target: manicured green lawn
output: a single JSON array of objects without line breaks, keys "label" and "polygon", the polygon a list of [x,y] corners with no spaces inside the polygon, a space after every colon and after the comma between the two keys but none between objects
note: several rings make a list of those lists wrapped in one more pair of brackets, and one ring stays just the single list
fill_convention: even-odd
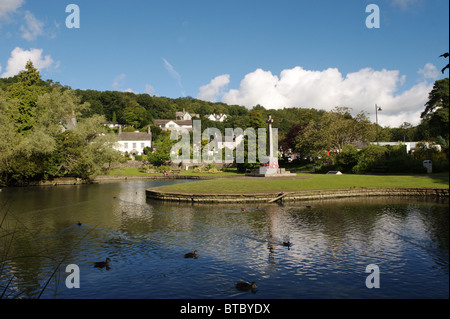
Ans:
[{"label": "manicured green lawn", "polygon": [[114,168],[116,169],[111,169],[111,170],[108,175],[111,176],[146,176],[157,175],[161,175],[161,173],[144,173],[139,171],[138,168]]},{"label": "manicured green lawn", "polygon": [[297,178],[285,179],[249,178],[242,177],[206,180],[158,187],[159,190],[190,193],[237,193],[290,191],[320,189],[335,189],[355,187],[400,187],[423,188],[449,188],[449,182],[448,174],[442,175],[413,175],[409,176],[385,175],[336,175],[314,174],[298,174]]},{"label": "manicured green lawn", "polygon": [[[147,176],[162,175],[162,173],[146,173],[140,172],[138,168],[115,168],[110,171],[108,175],[111,176]],[[201,176],[218,176],[216,177],[225,176],[242,176],[246,174],[238,174],[235,169],[230,169],[226,171],[220,171],[216,173],[203,173],[195,172],[191,169],[187,171],[185,170],[180,170],[180,175]]]}]

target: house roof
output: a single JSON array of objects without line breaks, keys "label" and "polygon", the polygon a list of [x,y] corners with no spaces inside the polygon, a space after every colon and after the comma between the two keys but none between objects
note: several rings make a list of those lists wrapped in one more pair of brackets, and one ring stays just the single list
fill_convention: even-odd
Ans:
[{"label": "house roof", "polygon": [[187,111],[182,111],[184,112],[178,112],[174,113],[176,114],[176,117],[181,117],[185,115],[186,114],[192,115],[190,116],[193,117],[199,117],[199,114],[197,113],[191,113]]},{"label": "house roof", "polygon": [[158,125],[164,125],[170,122],[174,122],[176,124],[180,126],[191,125],[192,125],[192,121],[190,120],[154,120],[154,125],[160,126]]},{"label": "house roof", "polygon": [[225,118],[228,116],[225,114],[218,114],[212,113],[214,114],[208,114],[204,116],[207,118],[208,118],[212,117],[217,120],[220,120],[221,118]]},{"label": "house roof", "polygon": [[151,134],[146,133],[142,132],[123,132],[119,134],[119,141],[151,141]]}]

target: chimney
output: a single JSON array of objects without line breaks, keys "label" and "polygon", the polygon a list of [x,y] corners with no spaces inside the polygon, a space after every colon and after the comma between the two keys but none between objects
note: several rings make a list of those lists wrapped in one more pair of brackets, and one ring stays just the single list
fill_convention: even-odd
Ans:
[{"label": "chimney", "polygon": [[151,134],[151,131],[150,126],[149,124],[147,133],[150,134]]},{"label": "chimney", "polygon": [[122,132],[122,125],[119,125],[119,134],[123,133]]}]

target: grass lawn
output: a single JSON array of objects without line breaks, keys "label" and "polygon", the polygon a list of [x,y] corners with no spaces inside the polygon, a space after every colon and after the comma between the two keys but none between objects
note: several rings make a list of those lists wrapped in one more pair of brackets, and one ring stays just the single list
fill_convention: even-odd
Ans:
[{"label": "grass lawn", "polygon": [[146,176],[159,175],[163,175],[160,173],[144,173],[139,171],[138,168],[114,168],[113,170],[112,168],[108,175],[111,176]]},{"label": "grass lawn", "polygon": [[318,189],[340,189],[354,187],[399,187],[422,188],[449,188],[449,179],[448,174],[412,175],[407,176],[389,175],[337,175],[315,174],[298,174],[296,178],[283,179],[251,178],[242,177],[206,180],[172,185],[159,187],[156,189],[171,192],[194,193],[240,193],[263,192],[292,191]]},{"label": "grass lawn", "polygon": [[[162,173],[146,173],[140,172],[138,168],[115,168],[110,171],[108,175],[111,176],[149,176],[162,175]],[[218,176],[216,177],[224,176],[244,176],[245,174],[237,173],[236,169],[228,169],[225,171],[221,171],[217,173],[201,173],[195,172],[191,169],[187,171],[181,169],[179,175],[194,176]]]}]

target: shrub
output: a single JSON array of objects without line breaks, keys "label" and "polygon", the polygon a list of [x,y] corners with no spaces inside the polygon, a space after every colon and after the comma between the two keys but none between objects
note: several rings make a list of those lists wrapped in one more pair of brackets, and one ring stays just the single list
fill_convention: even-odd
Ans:
[{"label": "shrub", "polygon": [[222,171],[216,167],[215,163],[208,163],[204,168],[200,167],[195,167],[193,170],[193,172],[198,173],[218,173]]},{"label": "shrub", "polygon": [[357,165],[354,166],[352,170],[355,173],[360,174],[369,171],[377,166],[382,165],[383,160],[385,157],[387,150],[385,147],[377,145],[370,145],[360,150]]},{"label": "shrub", "polygon": [[349,144],[344,146],[340,153],[337,154],[335,158],[333,168],[334,170],[338,170],[342,172],[351,172],[354,166],[357,165],[359,156],[357,148],[353,145]]}]

